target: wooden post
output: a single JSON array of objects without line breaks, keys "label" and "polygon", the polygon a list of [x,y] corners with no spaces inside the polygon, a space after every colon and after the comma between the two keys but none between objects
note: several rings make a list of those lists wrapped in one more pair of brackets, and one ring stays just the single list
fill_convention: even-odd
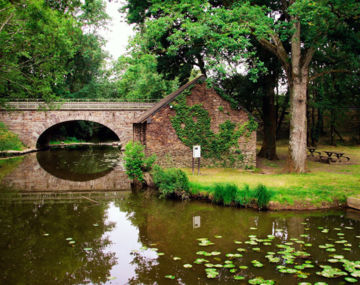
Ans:
[{"label": "wooden post", "polygon": [[200,156],[198,159],[198,170],[197,174],[199,175],[200,171]]},{"label": "wooden post", "polygon": [[192,173],[194,176],[194,157],[192,157]]}]

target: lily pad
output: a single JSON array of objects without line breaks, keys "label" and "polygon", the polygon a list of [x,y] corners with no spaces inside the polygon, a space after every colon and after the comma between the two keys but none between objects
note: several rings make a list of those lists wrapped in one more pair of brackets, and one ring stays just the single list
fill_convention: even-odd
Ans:
[{"label": "lily pad", "polygon": [[164,277],[168,279],[173,279],[171,280],[175,279],[175,276],[173,275],[165,275]]},{"label": "lily pad", "polygon": [[192,265],[190,264],[184,264],[183,267],[186,268],[192,268]]},{"label": "lily pad", "polygon": [[236,280],[243,280],[246,278],[243,276],[239,275],[235,275],[233,278]]},{"label": "lily pad", "polygon": [[350,283],[356,283],[358,280],[352,277],[345,277],[344,280]]}]

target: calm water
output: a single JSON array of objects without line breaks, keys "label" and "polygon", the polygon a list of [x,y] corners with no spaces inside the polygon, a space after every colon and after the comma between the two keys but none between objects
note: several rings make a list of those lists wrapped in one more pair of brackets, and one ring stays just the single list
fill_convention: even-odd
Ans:
[{"label": "calm water", "polygon": [[[228,208],[199,202],[180,202],[159,200],[146,193],[132,193],[126,190],[99,194],[88,191],[92,189],[100,190],[97,181],[108,183],[102,187],[107,190],[121,190],[128,181],[116,182],[116,175],[121,180],[123,171],[119,153],[111,149],[86,149],[81,151],[73,150],[73,154],[64,150],[28,156],[23,160],[9,165],[9,172],[4,171],[6,164],[1,164],[4,175],[0,199],[0,284],[225,284],[246,284],[255,277],[274,280],[278,284],[297,284],[301,282],[326,282],[330,284],[345,284],[344,277],[328,279],[315,273],[324,270],[320,266],[327,265],[344,270],[341,262],[332,263],[328,260],[344,258],[353,261],[360,260],[360,213],[353,211],[274,212],[263,213],[252,210]],[[81,192],[63,195],[58,192],[68,186],[80,188]],[[206,265],[215,270],[219,274],[213,279],[207,278]],[[37,175],[38,185],[31,179],[27,172]],[[269,262],[269,256],[280,258],[273,263]],[[193,263],[200,258],[208,260],[201,264]],[[234,275],[243,276],[245,280],[234,280]],[[302,268],[301,264],[311,264],[312,268]],[[297,269],[285,274],[284,269]],[[185,268],[183,264],[191,264],[192,268]],[[90,178],[89,174],[94,175],[92,180],[83,181]],[[23,179],[19,183],[10,179]],[[231,264],[229,268],[217,267]],[[214,244],[205,246],[208,240]],[[55,193],[44,193],[53,189]],[[29,195],[30,190],[37,193]],[[255,268],[259,263],[264,266]]]}]

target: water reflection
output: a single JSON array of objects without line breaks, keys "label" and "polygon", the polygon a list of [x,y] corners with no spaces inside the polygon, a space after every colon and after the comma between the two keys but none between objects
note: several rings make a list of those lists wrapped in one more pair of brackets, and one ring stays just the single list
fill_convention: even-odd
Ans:
[{"label": "water reflection", "polygon": [[118,148],[114,148],[109,146],[75,146],[77,147],[53,148],[50,150],[38,152],[36,155],[38,162],[42,168],[52,175],[59,178],[72,181],[88,181],[102,177],[109,173],[118,165],[120,152]]},{"label": "water reflection", "polygon": [[[20,204],[8,203],[0,206],[0,269],[1,273],[0,284],[78,284],[91,283],[96,284],[106,282],[112,268],[116,263],[115,253],[103,250],[111,244],[111,240],[103,233],[113,229],[114,223],[108,222],[106,212],[108,208],[107,204],[94,206],[86,203],[62,204]],[[75,241],[75,245],[70,245],[66,238],[71,238]]]},{"label": "water reflection", "polygon": [[87,147],[84,149],[62,149],[51,151],[47,151],[30,154],[25,156],[22,162],[11,172],[4,177],[1,182],[1,187],[13,189],[15,191],[29,191],[33,192],[50,191],[86,191],[105,190],[110,191],[126,189],[130,189],[130,182],[123,168],[122,162],[119,156],[119,151],[111,147],[104,148],[92,147]]},{"label": "water reflection", "polygon": [[[148,195],[128,192],[116,192],[123,194],[119,197],[113,196],[112,201],[107,201],[107,196],[92,197],[93,201],[81,199],[64,200],[62,204],[53,204],[51,200],[34,201],[20,204],[18,200],[5,201],[0,202],[0,279],[1,284],[170,284],[247,284],[248,280],[257,276],[275,280],[277,284],[298,284],[300,279],[294,274],[282,274],[275,269],[279,263],[271,264],[264,258],[268,251],[278,252],[277,244],[291,244],[295,249],[310,252],[310,258],[296,258],[293,264],[280,263],[291,268],[308,260],[316,267],[306,271],[310,274],[306,281],[312,283],[320,281],[338,285],[341,279],[326,279],[315,274],[327,260],[331,254],[318,247],[322,244],[333,243],[340,238],[334,228],[339,227],[348,244],[352,244],[352,251],[344,251],[341,244],[336,244],[336,254],[340,254],[350,260],[357,260],[360,255],[360,238],[360,216],[358,212],[348,211],[260,213],[252,210],[228,208],[197,202],[186,203],[159,200]],[[220,255],[205,257],[213,264],[223,264],[231,258],[226,257],[226,253],[236,253],[238,248],[244,248],[243,257],[233,259],[237,271],[246,278],[245,281],[235,281],[229,269],[221,268],[219,277],[213,280],[207,279],[203,265],[193,264],[194,260],[200,257],[198,251],[219,251]],[[259,251],[252,251],[253,246],[246,243],[250,236],[256,235],[259,239],[264,239],[271,234],[276,236],[270,245],[258,244]],[[197,238],[208,238],[215,244],[205,248],[198,245]],[[264,264],[264,268],[255,268],[250,262],[255,259]],[[194,227],[194,217],[201,217],[201,227]],[[167,280],[164,276],[171,274],[177,277],[175,281]],[[70,237],[76,242],[72,247],[66,239]],[[187,263],[194,265],[188,270],[182,266]],[[237,269],[239,265],[249,266],[246,270]],[[325,234],[321,232],[322,227],[330,231]],[[295,238],[305,242],[296,244]],[[306,248],[303,243],[313,244]],[[173,260],[179,256],[182,260]]]}]

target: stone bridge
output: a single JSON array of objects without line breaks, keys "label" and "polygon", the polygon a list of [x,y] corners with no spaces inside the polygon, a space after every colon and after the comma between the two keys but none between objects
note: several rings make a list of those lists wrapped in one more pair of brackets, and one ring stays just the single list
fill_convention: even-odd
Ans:
[{"label": "stone bridge", "polygon": [[7,109],[0,109],[0,121],[4,122],[9,129],[16,134],[25,145],[30,148],[36,148],[38,138],[48,129],[53,126],[67,121],[82,120],[95,122],[105,126],[112,130],[118,137],[122,144],[126,144],[129,140],[133,139],[133,122],[143,113],[154,105],[154,103],[120,102],[56,102],[49,105],[42,102],[12,102],[8,103]]}]

